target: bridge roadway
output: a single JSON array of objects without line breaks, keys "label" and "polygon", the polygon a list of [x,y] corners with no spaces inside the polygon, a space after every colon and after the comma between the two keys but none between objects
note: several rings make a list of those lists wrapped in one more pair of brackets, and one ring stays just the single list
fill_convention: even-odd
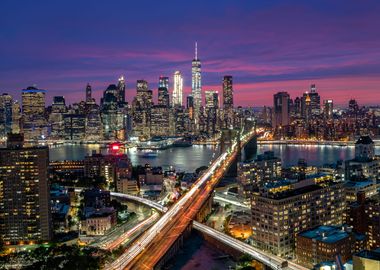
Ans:
[{"label": "bridge roadway", "polygon": [[[255,259],[274,269],[280,269],[303,270],[307,270],[308,268],[303,267],[292,262],[287,261],[279,257],[262,251],[248,244],[227,235],[208,226],[198,222],[193,221],[193,228],[214,238],[226,245],[235,249],[243,253],[251,255]],[[282,263],[286,262],[287,266],[282,267]]]},{"label": "bridge roadway", "polygon": [[250,206],[247,204],[242,200],[235,196],[223,193],[224,192],[215,192],[214,195],[214,201],[220,202],[233,205],[244,209],[250,209]]},{"label": "bridge roadway", "polygon": [[168,210],[167,207],[162,206],[160,203],[152,201],[148,199],[142,197],[130,195],[128,194],[114,192],[110,192],[110,195],[114,197],[120,198],[132,201],[138,202],[145,205],[155,209],[161,212],[165,212]]},{"label": "bridge roadway", "polygon": [[155,212],[148,218],[138,222],[138,223],[132,225],[128,230],[124,231],[117,230],[106,235],[102,237],[89,245],[92,246],[111,251],[127,243],[132,241],[148,228],[159,218],[160,214]]},{"label": "bridge roadway", "polygon": [[[233,248],[243,253],[251,255],[255,259],[269,266],[274,269],[279,269],[284,259],[274,255],[258,249],[252,246],[216,230],[198,222],[193,221],[193,228],[214,238],[220,241],[228,246]],[[146,205],[152,207],[161,212],[165,213],[168,209],[159,204],[143,198],[135,196],[118,193],[113,192],[112,195],[115,197],[123,198],[123,197],[133,201],[134,200]],[[309,269],[289,261],[288,262],[288,266],[282,269],[297,270],[305,270]],[[123,265],[116,265],[112,264],[113,269],[123,269]],[[121,256],[126,257],[127,252]],[[216,192],[216,194],[220,194],[222,192]],[[178,236],[174,234],[170,237]],[[125,234],[129,234],[128,232]]]},{"label": "bridge roadway", "polygon": [[[151,227],[121,256],[108,267],[111,269],[153,269],[154,267],[166,253],[178,238],[186,229],[204,203],[209,197],[214,188],[217,184],[235,158],[239,150],[236,138],[229,149],[221,154],[194,184],[190,190],[174,205],[162,216],[160,220]],[[255,134],[253,130],[241,137],[241,145],[245,145]]]}]

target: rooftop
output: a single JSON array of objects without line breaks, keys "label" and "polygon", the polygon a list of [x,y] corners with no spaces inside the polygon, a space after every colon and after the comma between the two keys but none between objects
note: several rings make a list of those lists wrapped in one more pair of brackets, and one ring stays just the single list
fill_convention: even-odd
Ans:
[{"label": "rooftop", "polygon": [[22,92],[31,93],[41,92],[46,93],[46,90],[39,89],[33,86],[29,86],[29,87],[26,88],[28,89],[23,89]]},{"label": "rooftop", "polygon": [[380,261],[380,250],[379,248],[377,249],[372,251],[366,250],[361,251],[358,253],[353,256],[355,256],[370,259],[378,261]]},{"label": "rooftop", "polygon": [[345,187],[352,188],[365,188],[365,187],[373,185],[373,181],[349,181],[345,183]]},{"label": "rooftop", "polygon": [[301,236],[307,238],[314,239],[317,241],[327,243],[335,243],[340,241],[348,237],[349,237],[349,235],[345,230],[340,227],[332,226],[320,226],[313,229],[305,231],[299,234]]}]

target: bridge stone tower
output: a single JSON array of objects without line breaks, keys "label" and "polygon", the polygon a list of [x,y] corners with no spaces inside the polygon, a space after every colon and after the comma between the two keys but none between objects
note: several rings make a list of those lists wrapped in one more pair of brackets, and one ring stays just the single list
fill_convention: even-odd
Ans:
[{"label": "bridge stone tower", "polygon": [[[245,145],[243,150],[244,162],[250,161],[254,159],[257,153],[257,138],[256,136]],[[244,123],[243,134],[244,134],[251,131],[251,130],[256,128],[256,121],[254,118],[250,117],[249,117],[245,119],[244,118]]]},{"label": "bridge stone tower", "polygon": [[244,156],[244,162],[253,161],[257,154],[257,136],[255,136],[244,146],[243,150]]},{"label": "bridge stone tower", "polygon": [[230,167],[226,174],[226,176],[232,177],[236,177],[237,175],[237,163],[241,161],[240,137],[240,129],[222,129],[221,139],[220,146],[220,153],[222,153],[226,150],[227,150],[229,146],[231,146],[235,138],[237,139],[238,147],[239,147],[237,157]]}]

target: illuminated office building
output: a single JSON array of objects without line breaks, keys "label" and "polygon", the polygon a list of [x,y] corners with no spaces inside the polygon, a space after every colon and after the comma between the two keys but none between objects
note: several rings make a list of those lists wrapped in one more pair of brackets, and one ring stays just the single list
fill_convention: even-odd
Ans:
[{"label": "illuminated office building", "polygon": [[94,104],[95,105],[91,106],[86,116],[85,136],[86,140],[99,140],[103,139],[103,128],[102,121],[100,113],[100,110],[98,105]]},{"label": "illuminated office building", "polygon": [[280,180],[276,182],[267,183],[251,195],[253,240],[257,247],[261,249],[282,257],[294,256],[296,235],[301,232],[320,225],[339,225],[343,223],[343,214],[345,210],[345,195],[343,182],[335,182],[332,175],[324,174],[312,175],[303,180],[289,179]]},{"label": "illuminated office building", "polygon": [[139,108],[143,109],[147,109],[151,107],[153,103],[153,97],[152,90],[149,90],[148,87],[148,82],[144,80],[137,80],[136,90],[137,92],[135,99],[136,99],[136,106]]},{"label": "illuminated office building", "polygon": [[333,117],[333,100],[329,99],[324,101],[324,115],[326,119],[332,119]]},{"label": "illuminated office building", "polygon": [[169,78],[164,76],[160,76],[159,79],[159,86],[157,87],[162,88],[166,88],[169,92]]},{"label": "illuminated office building", "polygon": [[117,91],[116,95],[117,99],[117,103],[120,104],[124,104],[125,102],[125,90],[126,86],[124,76],[121,76],[118,80]]},{"label": "illuminated office building", "polygon": [[0,137],[5,137],[12,129],[12,108],[13,100],[12,98],[9,94],[5,93],[1,95],[0,96]]},{"label": "illuminated office building", "polygon": [[358,181],[367,180],[373,181],[374,184],[377,184],[377,181],[380,180],[380,156],[375,155],[375,149],[373,140],[368,136],[361,136],[355,144],[355,155],[354,159],[348,160],[345,161],[345,179],[348,180]]},{"label": "illuminated office building", "polygon": [[172,132],[171,125],[174,125],[174,120],[171,111],[168,107],[159,105],[156,105],[151,108],[150,115],[150,136],[162,136],[175,135]]},{"label": "illuminated office building", "polygon": [[174,74],[174,86],[173,90],[172,103],[173,107],[178,106],[182,106],[183,104],[183,79],[180,71],[176,71]]},{"label": "illuminated office building", "polygon": [[224,76],[223,81],[223,105],[224,109],[228,110],[229,109],[233,109],[233,81],[232,76]]},{"label": "illuminated office building", "polygon": [[158,105],[163,106],[168,108],[170,106],[169,93],[169,78],[167,77],[160,76],[159,78],[158,97]]},{"label": "illuminated office building", "polygon": [[53,97],[52,109],[51,113],[49,117],[49,120],[51,128],[51,137],[55,139],[62,139],[65,137],[64,130],[64,115],[67,111],[67,109],[65,103],[65,98],[62,96],[57,96]]},{"label": "illuminated office building", "polygon": [[273,128],[283,127],[289,125],[289,101],[290,97],[288,93],[286,92],[278,92],[278,93],[274,95],[274,99],[273,116],[272,124]]},{"label": "illuminated office building", "polygon": [[118,104],[118,95],[119,91],[117,86],[111,83],[104,92],[103,97],[101,100],[101,115],[103,126],[103,130],[104,138],[109,139],[116,139],[118,131],[123,129],[123,116],[119,109]]},{"label": "illuminated office building", "polygon": [[193,96],[189,95],[188,97],[187,95],[186,106],[186,107],[189,113],[189,117],[192,121],[194,118],[194,100]]},{"label": "illuminated office building", "polygon": [[250,160],[247,162],[242,162],[238,164],[238,190],[241,195],[246,195],[253,187],[257,187],[258,185],[278,180],[281,177],[282,167],[281,159],[274,156],[274,152],[270,151],[267,151],[262,154],[258,155],[255,160]]},{"label": "illuminated office building", "polygon": [[205,91],[205,106],[206,126],[206,131],[209,135],[213,135],[216,131],[218,111],[219,105],[219,96],[217,91],[209,90],[210,91]]},{"label": "illuminated office building", "polygon": [[47,125],[45,115],[45,100],[46,90],[37,89],[36,87],[29,87],[26,89],[22,90],[22,108],[23,128],[23,132],[26,140],[32,140],[45,139],[47,136]]},{"label": "illuminated office building", "polygon": [[86,100],[87,104],[88,102],[92,102],[92,88],[90,84],[88,83],[86,87]]},{"label": "illuminated office building", "polygon": [[315,83],[310,86],[310,91],[306,91],[303,95],[301,99],[301,104],[302,116],[306,118],[311,116],[312,115],[319,115],[320,113],[320,97],[317,91]]},{"label": "illuminated office building", "polygon": [[197,43],[195,43],[195,56],[192,62],[192,96],[194,100],[194,118],[197,123],[199,115],[202,101],[201,82],[201,63],[200,59],[198,59],[197,47]]},{"label": "illuminated office building", "polygon": [[23,140],[22,135],[11,134],[8,139],[7,148],[0,148],[0,238],[7,244],[25,244],[34,243],[37,241],[49,241],[51,237],[50,205],[48,181],[47,174],[49,158],[49,152],[48,147],[23,147]]},{"label": "illuminated office building", "polygon": [[14,101],[12,105],[12,133],[18,134],[19,132],[20,134],[20,121],[21,117],[20,110],[20,105],[18,101]]},{"label": "illuminated office building", "polygon": [[82,114],[65,114],[63,118],[64,126],[64,138],[67,140],[84,140],[85,136],[86,116]]}]

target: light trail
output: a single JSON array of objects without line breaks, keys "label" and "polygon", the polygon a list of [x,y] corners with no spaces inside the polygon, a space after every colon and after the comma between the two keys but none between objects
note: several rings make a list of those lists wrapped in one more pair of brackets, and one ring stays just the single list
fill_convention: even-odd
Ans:
[{"label": "light trail", "polygon": [[309,269],[285,260],[280,257],[264,252],[248,244],[227,235],[199,222],[193,221],[193,228],[198,230],[209,235],[230,247],[240,251],[243,253],[251,255],[255,259],[274,269],[282,269],[301,270],[305,270]]},{"label": "light trail", "polygon": [[[123,254],[116,260],[106,267],[108,269],[139,269],[151,269],[170,247],[192,220],[212,191],[215,186],[223,175],[238,153],[237,140],[235,139],[229,149],[217,158],[212,164],[200,177],[186,194],[180,198],[178,202],[174,205],[152,226]],[[270,257],[257,253],[252,252],[255,256],[263,261],[270,266],[278,266],[277,262],[271,261]],[[241,145],[245,144],[253,137],[254,133],[253,131],[241,137]],[[304,268],[290,268],[294,270],[304,270]],[[240,243],[235,246],[241,248]],[[145,249],[149,248],[150,253]],[[163,234],[159,234],[163,231]]]},{"label": "light trail", "polygon": [[159,217],[159,213],[154,213],[152,216],[138,224],[131,229],[119,236],[115,241],[108,243],[105,244],[101,246],[102,249],[111,250],[111,251],[117,248],[121,245],[125,243],[130,237],[141,229],[142,229],[149,226]]},{"label": "light trail", "polygon": [[142,197],[135,196],[128,194],[114,192],[110,192],[110,195],[114,197],[120,198],[132,201],[135,201],[150,207],[155,209],[161,212],[165,212],[167,211],[167,207],[165,207],[159,203],[150,200]]},{"label": "light trail", "polygon": [[123,269],[139,254],[153,241],[157,234],[159,234],[163,227],[167,225],[172,219],[192,197],[200,189],[203,184],[205,184],[210,177],[226,158],[228,153],[224,153],[216,159],[211,167],[207,170],[202,175],[188,192],[173,206],[163,215],[159,221],[158,221],[143,234],[142,239],[138,240],[135,244],[130,247],[127,252],[122,255],[109,266],[110,269]]},{"label": "light trail", "polygon": [[222,193],[218,192],[215,192],[214,196],[214,200],[217,201],[225,203],[229,203],[230,204],[238,207],[250,209],[250,206],[248,205],[236,198],[231,197],[233,196],[226,195]]}]

